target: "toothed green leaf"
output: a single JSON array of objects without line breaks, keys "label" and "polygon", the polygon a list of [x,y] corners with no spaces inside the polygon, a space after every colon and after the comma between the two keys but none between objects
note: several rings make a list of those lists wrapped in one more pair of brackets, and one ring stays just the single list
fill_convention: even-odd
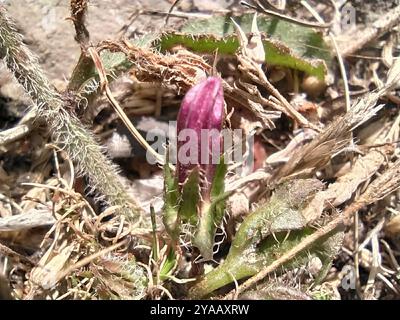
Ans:
[{"label": "toothed green leaf", "polygon": [[[85,86],[90,84],[90,82],[94,81],[99,82],[99,76],[95,66],[92,59],[84,54],[81,54],[78,62],[73,71],[68,87],[69,90],[85,93]],[[109,75],[128,70],[132,65],[132,64],[126,57],[124,53],[120,52],[112,52],[108,50],[104,50],[100,52],[100,58],[103,64],[105,70]]]},{"label": "toothed green leaf", "polygon": [[178,219],[179,197],[179,192],[177,179],[175,177],[172,172],[168,158],[168,149],[166,153],[167,154],[166,161],[164,165],[164,205],[163,222],[165,227],[167,231],[173,239],[177,239],[179,232]]},{"label": "toothed green leaf", "polygon": [[211,191],[211,198],[220,196],[220,195],[224,193],[225,180],[225,176],[227,172],[227,164],[225,163],[224,156],[222,155],[219,160],[219,162],[216,167],[212,184]]},{"label": "toothed green leaf", "polygon": [[224,193],[225,187],[225,177],[227,170],[227,166],[224,162],[224,157],[221,156],[215,171],[210,193],[211,197],[211,203],[202,203],[200,210],[199,221],[193,241],[193,245],[197,247],[205,260],[211,260],[213,256],[214,241],[217,227],[221,224],[225,208],[225,201],[229,194]]},{"label": "toothed green leaf", "polygon": [[[327,71],[327,67],[331,64],[332,57],[328,46],[324,41],[322,35],[312,29],[275,18],[259,17],[257,20],[259,29],[263,36],[264,47],[266,54],[266,63],[270,65],[275,65],[287,67],[305,72],[323,79]],[[233,24],[229,16],[216,16],[208,19],[200,19],[192,21],[185,25],[179,33],[175,32],[167,33],[163,34],[159,39],[157,45],[162,50],[167,50],[177,45],[182,45],[196,52],[205,53],[214,53],[217,49],[219,54],[234,54],[239,47],[239,43],[234,31]],[[252,15],[246,14],[240,17],[235,17],[235,19],[245,33],[250,33],[252,19]]]},{"label": "toothed green leaf", "polygon": [[224,160],[224,156],[221,156],[218,165],[217,165],[211,188],[211,203],[215,210],[214,217],[215,224],[218,225],[220,224],[224,214],[225,206],[225,199],[221,200],[221,196],[225,193],[225,178],[227,171],[227,165]]},{"label": "toothed green leaf", "polygon": [[198,221],[197,227],[192,243],[195,247],[199,249],[200,253],[204,260],[212,260],[213,254],[214,239],[215,235],[216,226],[214,222],[215,206],[211,206],[210,203],[204,203],[203,201],[200,211],[200,215]]},{"label": "toothed green leaf", "polygon": [[342,246],[344,238],[344,232],[338,232],[330,237],[325,243],[324,248],[317,253],[322,263],[322,267],[315,280],[314,285],[321,283],[328,273],[332,265],[333,260],[339,252]]},{"label": "toothed green leaf", "polygon": [[264,238],[272,233],[283,231],[296,230],[304,227],[307,223],[300,210],[309,198],[322,188],[322,184],[319,180],[313,179],[307,179],[301,180],[299,179],[280,185],[271,197],[267,204],[261,206],[253,213],[246,218],[241,225],[241,229],[246,230],[246,232],[237,232],[233,245],[234,248],[244,248],[249,242],[254,241],[254,237]]},{"label": "toothed green leaf", "polygon": [[[307,227],[301,218],[301,211],[314,193],[320,190],[321,185],[316,179],[307,179],[305,180],[296,180],[286,185],[279,187],[268,203],[262,206],[247,217],[241,224],[232,244],[226,260],[218,267],[207,274],[191,290],[191,298],[200,298],[223,286],[232,282],[234,277],[237,280],[256,274],[304,240],[308,236],[315,232],[315,228]],[[321,258],[327,256],[332,257],[333,251],[332,246],[336,241],[331,241],[328,237],[323,240],[317,242],[307,250],[301,252],[293,259],[283,266],[287,268],[293,268],[303,265],[312,257],[317,256]],[[290,220],[291,215],[298,222],[294,223]]]},{"label": "toothed green leaf", "polygon": [[199,172],[198,168],[194,168],[189,175],[185,183],[183,184],[182,189],[181,199],[182,199],[179,210],[179,216],[184,222],[188,222],[193,225],[196,225],[198,217],[197,217],[199,201],[200,197],[199,182]]},{"label": "toothed green leaf", "polygon": [[169,276],[176,265],[177,261],[176,260],[176,255],[174,249],[171,249],[165,261],[162,265],[160,270],[160,274],[159,275],[161,280],[163,281],[169,278]]},{"label": "toothed green leaf", "polygon": [[[220,266],[208,273],[191,289],[190,294],[191,298],[201,298],[226,285],[233,282],[233,278],[239,280],[256,274],[282,256],[291,249],[302,242],[303,240],[315,231],[311,228],[304,228],[304,229],[288,233],[284,232],[277,233],[273,236],[269,235],[265,240],[260,243],[258,247],[255,242],[241,250],[234,250],[234,243],[232,246],[227,258]],[[319,242],[310,248],[298,254],[298,256],[282,266],[288,269],[292,269],[304,265],[312,258],[320,255],[327,250],[327,243],[330,238],[328,240]]]}]

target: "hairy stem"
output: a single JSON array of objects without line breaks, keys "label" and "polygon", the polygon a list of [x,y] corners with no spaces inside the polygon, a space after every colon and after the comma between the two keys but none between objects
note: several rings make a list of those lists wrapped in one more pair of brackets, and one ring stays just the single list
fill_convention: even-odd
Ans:
[{"label": "hairy stem", "polygon": [[109,205],[116,205],[120,207],[119,212],[132,221],[137,220],[140,215],[140,207],[128,194],[119,177],[117,167],[105,155],[93,136],[80,122],[77,118],[66,111],[63,107],[65,105],[60,94],[55,91],[39,65],[37,58],[24,44],[21,36],[8,16],[4,7],[0,7],[0,56],[4,61],[6,65],[26,91],[34,103],[34,108],[39,119],[48,124],[54,143],[64,150],[67,154],[76,164],[80,172],[88,176],[91,188],[101,194]]}]

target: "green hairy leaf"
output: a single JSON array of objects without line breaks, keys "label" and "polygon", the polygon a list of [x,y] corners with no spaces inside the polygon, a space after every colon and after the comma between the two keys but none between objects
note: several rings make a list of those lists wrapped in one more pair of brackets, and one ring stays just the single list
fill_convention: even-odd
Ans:
[{"label": "green hairy leaf", "polygon": [[[326,73],[327,68],[330,64],[332,58],[330,54],[329,48],[323,39],[321,34],[310,28],[293,24],[276,18],[259,17],[257,21],[259,30],[262,33],[267,65],[276,65],[290,68],[305,72],[323,79]],[[182,28],[181,32],[169,32],[162,34],[158,41],[155,43],[160,50],[168,50],[177,45],[182,45],[195,52],[215,54],[216,50],[219,54],[228,54],[233,55],[239,47],[239,42],[234,31],[233,23],[229,16],[217,16],[207,19],[199,19],[188,23]],[[251,27],[252,15],[246,14],[240,17],[235,17],[235,20],[240,26],[245,33],[249,33]]]},{"label": "green hairy leaf", "polygon": [[[218,267],[205,275],[191,290],[191,298],[200,298],[210,294],[215,290],[236,280],[254,275],[273,262],[314,232],[314,228],[308,227],[305,218],[301,219],[301,210],[310,199],[323,185],[316,180],[312,179],[294,181],[279,187],[268,203],[262,206],[246,218],[242,223],[232,243],[226,260]],[[329,238],[313,245],[310,249],[299,254],[296,258],[285,265],[286,268],[292,268],[305,264],[311,257],[318,257],[325,262],[328,257],[332,258],[337,238],[333,242]]]}]

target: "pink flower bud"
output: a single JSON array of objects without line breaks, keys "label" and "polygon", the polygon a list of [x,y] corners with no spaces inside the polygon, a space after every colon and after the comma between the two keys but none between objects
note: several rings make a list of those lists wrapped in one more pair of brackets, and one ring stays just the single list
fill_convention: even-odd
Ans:
[{"label": "pink flower bud", "polygon": [[186,180],[192,169],[198,165],[205,182],[202,184],[202,188],[208,190],[213,178],[216,166],[219,160],[221,153],[221,133],[224,116],[224,99],[221,79],[217,77],[210,77],[190,89],[186,94],[182,102],[177,119],[177,135],[178,139],[177,146],[178,155],[177,160],[177,171],[179,183],[182,184]]}]

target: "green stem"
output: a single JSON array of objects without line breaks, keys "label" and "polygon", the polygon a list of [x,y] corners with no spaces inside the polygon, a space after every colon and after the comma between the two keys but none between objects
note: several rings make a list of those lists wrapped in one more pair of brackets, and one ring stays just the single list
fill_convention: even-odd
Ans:
[{"label": "green stem", "polygon": [[201,278],[201,280],[191,289],[189,294],[191,299],[198,299],[206,296],[210,294],[214,291],[236,280],[237,280],[254,275],[258,271],[253,267],[244,265],[241,259],[231,259],[231,261],[225,263],[214,269]]}]

